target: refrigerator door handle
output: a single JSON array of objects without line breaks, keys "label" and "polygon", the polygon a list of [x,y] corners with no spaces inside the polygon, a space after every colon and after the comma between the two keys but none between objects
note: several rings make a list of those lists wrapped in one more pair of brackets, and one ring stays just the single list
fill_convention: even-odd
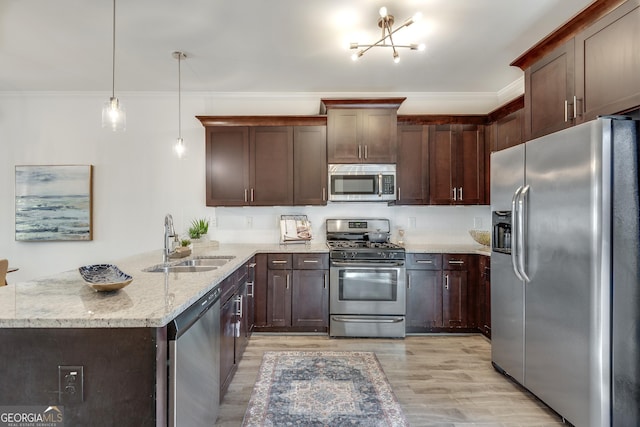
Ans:
[{"label": "refrigerator door handle", "polygon": [[529,282],[531,281],[526,272],[526,268],[525,263],[527,254],[526,249],[528,237],[527,234],[527,222],[528,212],[527,199],[530,186],[526,185],[519,194],[518,207],[518,267],[520,274],[525,282]]},{"label": "refrigerator door handle", "polygon": [[512,231],[511,254],[511,258],[513,270],[515,274],[519,280],[524,280],[519,270],[519,261],[518,263],[519,253],[518,254],[519,247],[520,237],[518,233],[518,218],[519,200],[523,187],[520,185],[514,193],[512,200],[512,209],[511,213],[512,223]]}]

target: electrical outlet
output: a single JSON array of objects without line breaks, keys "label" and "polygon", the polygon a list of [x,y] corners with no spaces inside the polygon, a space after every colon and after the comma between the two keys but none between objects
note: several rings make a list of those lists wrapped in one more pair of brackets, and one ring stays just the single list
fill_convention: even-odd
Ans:
[{"label": "electrical outlet", "polygon": [[247,228],[252,228],[253,226],[253,218],[250,216],[246,216],[245,219],[245,223]]},{"label": "electrical outlet", "polygon": [[83,394],[84,377],[83,366],[65,366],[59,365],[58,368],[59,392],[59,402],[64,404],[75,403],[79,403],[84,401]]}]

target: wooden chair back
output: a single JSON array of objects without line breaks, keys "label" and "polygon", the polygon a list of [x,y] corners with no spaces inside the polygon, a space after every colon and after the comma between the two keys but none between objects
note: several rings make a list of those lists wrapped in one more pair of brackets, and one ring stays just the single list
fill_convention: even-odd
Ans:
[{"label": "wooden chair back", "polygon": [[1,259],[0,262],[0,286],[3,286],[7,284],[6,279],[7,272],[8,268],[8,260],[6,259]]}]

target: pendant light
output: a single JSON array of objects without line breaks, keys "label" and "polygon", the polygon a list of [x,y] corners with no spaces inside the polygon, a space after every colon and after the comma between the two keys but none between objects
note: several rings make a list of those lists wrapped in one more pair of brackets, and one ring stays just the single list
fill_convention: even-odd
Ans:
[{"label": "pendant light", "polygon": [[124,131],[126,128],[126,114],[124,106],[120,103],[119,99],[115,97],[115,55],[116,5],[116,0],[113,0],[113,25],[112,32],[113,36],[112,51],[112,93],[110,99],[104,103],[102,111],[102,128],[109,128],[113,131]]},{"label": "pendant light", "polygon": [[178,158],[182,157],[185,151],[185,147],[181,132],[181,60],[186,59],[186,55],[180,51],[176,51],[171,54],[178,62],[178,137],[174,149]]}]

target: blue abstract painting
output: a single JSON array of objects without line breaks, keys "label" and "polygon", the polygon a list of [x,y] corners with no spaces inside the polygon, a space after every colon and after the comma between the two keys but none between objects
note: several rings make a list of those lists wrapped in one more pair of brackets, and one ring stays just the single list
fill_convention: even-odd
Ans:
[{"label": "blue abstract painting", "polygon": [[63,241],[92,240],[92,165],[50,165],[48,166],[16,166],[15,171],[16,199],[16,241]]}]

